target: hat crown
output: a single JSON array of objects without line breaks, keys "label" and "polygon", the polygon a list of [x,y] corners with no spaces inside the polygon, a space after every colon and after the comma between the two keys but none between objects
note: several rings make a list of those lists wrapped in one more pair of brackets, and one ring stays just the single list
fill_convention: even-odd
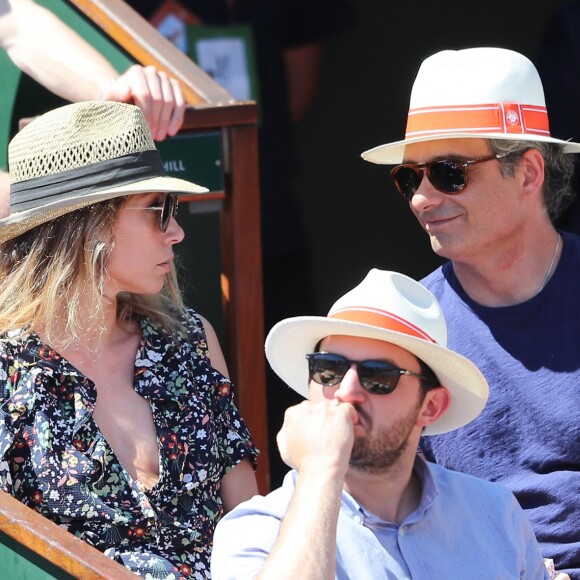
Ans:
[{"label": "hat crown", "polygon": [[9,171],[12,184],[32,179],[57,174],[70,170],[144,151],[155,150],[155,145],[141,109],[133,105],[106,101],[86,101],[65,106],[46,113],[33,121],[16,134],[9,145]]},{"label": "hat crown", "polygon": [[421,65],[411,92],[410,109],[432,106],[441,106],[498,103],[520,103],[528,105],[545,106],[544,93],[540,77],[533,63],[522,54],[506,49],[491,47],[482,47],[455,51],[447,50],[439,52],[425,59]]},{"label": "hat crown", "polygon": [[406,147],[411,144],[437,140],[477,138],[549,143],[560,146],[564,153],[580,153],[580,144],[551,137],[548,116],[541,79],[533,63],[523,55],[507,49],[492,47],[480,47],[460,50],[447,50],[439,52],[425,59],[419,68],[411,93],[410,104],[404,140],[383,144],[363,152],[362,157],[368,161],[380,164],[398,164],[404,162]]},{"label": "hat crown", "polygon": [[365,323],[409,334],[436,344],[443,347],[447,346],[447,327],[441,307],[433,295],[424,287],[412,278],[397,272],[371,269],[361,283],[337,300],[329,311],[328,317],[346,319]]}]

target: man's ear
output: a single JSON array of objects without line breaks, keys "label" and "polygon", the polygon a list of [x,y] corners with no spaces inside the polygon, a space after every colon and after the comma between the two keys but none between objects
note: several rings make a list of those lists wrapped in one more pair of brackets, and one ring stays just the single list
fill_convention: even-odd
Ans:
[{"label": "man's ear", "polygon": [[440,418],[446,411],[450,404],[450,395],[448,390],[444,387],[437,387],[428,391],[425,396],[422,407],[418,417],[418,424],[421,428],[428,427]]},{"label": "man's ear", "polygon": [[544,161],[543,157],[539,151],[535,149],[530,149],[523,154],[518,166],[522,171],[522,183],[524,195],[531,195],[538,191],[543,192],[544,174]]}]

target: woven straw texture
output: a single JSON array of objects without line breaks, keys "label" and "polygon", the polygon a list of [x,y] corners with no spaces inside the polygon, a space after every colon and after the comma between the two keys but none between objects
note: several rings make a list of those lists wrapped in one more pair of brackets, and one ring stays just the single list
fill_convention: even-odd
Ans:
[{"label": "woven straw texture", "polygon": [[66,106],[50,112],[40,117],[17,134],[9,145],[10,173],[11,181],[15,183],[42,176],[51,175],[72,169],[138,152],[155,149],[155,145],[142,113],[137,107],[115,103],[100,102],[96,103],[89,102],[71,106]]},{"label": "woven straw texture", "polygon": [[[49,177],[59,184],[59,175],[72,170],[76,170],[133,154],[157,150],[141,109],[133,105],[103,101],[88,101],[64,106],[49,112],[36,119],[15,136],[9,145],[9,171],[12,184],[26,184],[29,180]],[[95,183],[91,190],[72,192],[46,198],[40,195],[34,206],[24,210],[13,211],[8,218],[0,219],[0,243],[17,236],[41,224],[86,206],[119,196],[151,192],[170,192],[178,194],[197,194],[207,192],[206,188],[187,181],[167,176],[161,167],[159,175],[146,177],[137,175],[126,183],[108,183],[106,179]],[[112,170],[111,179],[116,176]]]}]

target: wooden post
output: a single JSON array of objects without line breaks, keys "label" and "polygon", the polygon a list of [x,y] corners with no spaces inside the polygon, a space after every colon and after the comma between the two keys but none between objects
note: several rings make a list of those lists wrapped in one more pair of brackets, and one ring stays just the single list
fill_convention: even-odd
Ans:
[{"label": "wooden post", "polygon": [[258,174],[258,134],[256,125],[241,125],[224,129],[228,157],[231,170],[226,176],[226,192],[231,191],[233,195],[226,195],[225,206],[221,214],[222,285],[228,341],[232,341],[226,348],[233,366],[232,373],[236,378],[236,387],[240,412],[250,428],[253,438],[261,452],[257,476],[261,494],[270,489],[269,472],[267,412],[265,376],[263,293],[262,282],[259,181]]}]

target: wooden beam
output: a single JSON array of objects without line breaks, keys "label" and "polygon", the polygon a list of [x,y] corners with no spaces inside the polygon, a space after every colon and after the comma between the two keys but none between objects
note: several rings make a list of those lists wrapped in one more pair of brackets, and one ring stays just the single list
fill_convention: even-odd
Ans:
[{"label": "wooden beam", "polygon": [[256,125],[224,128],[224,139],[226,146],[224,157],[232,171],[226,172],[226,190],[235,193],[227,195],[221,217],[222,286],[228,342],[226,349],[235,379],[238,406],[242,416],[249,427],[256,445],[261,451],[257,474],[260,493],[267,493],[270,489],[268,445],[267,405],[265,381],[264,326],[261,251],[259,178],[258,173],[258,133]]},{"label": "wooden beam", "polygon": [[185,114],[183,129],[210,129],[219,128],[236,125],[254,125],[258,123],[258,107],[254,101],[238,101],[232,105],[223,105],[217,106],[202,105],[194,107],[188,105]]},{"label": "wooden beam", "polygon": [[205,103],[225,105],[237,102],[234,97],[200,68],[186,55],[165,38],[146,20],[122,0],[68,0],[98,26],[138,62],[144,65],[151,65],[166,72],[179,80],[187,102],[193,106]]}]

